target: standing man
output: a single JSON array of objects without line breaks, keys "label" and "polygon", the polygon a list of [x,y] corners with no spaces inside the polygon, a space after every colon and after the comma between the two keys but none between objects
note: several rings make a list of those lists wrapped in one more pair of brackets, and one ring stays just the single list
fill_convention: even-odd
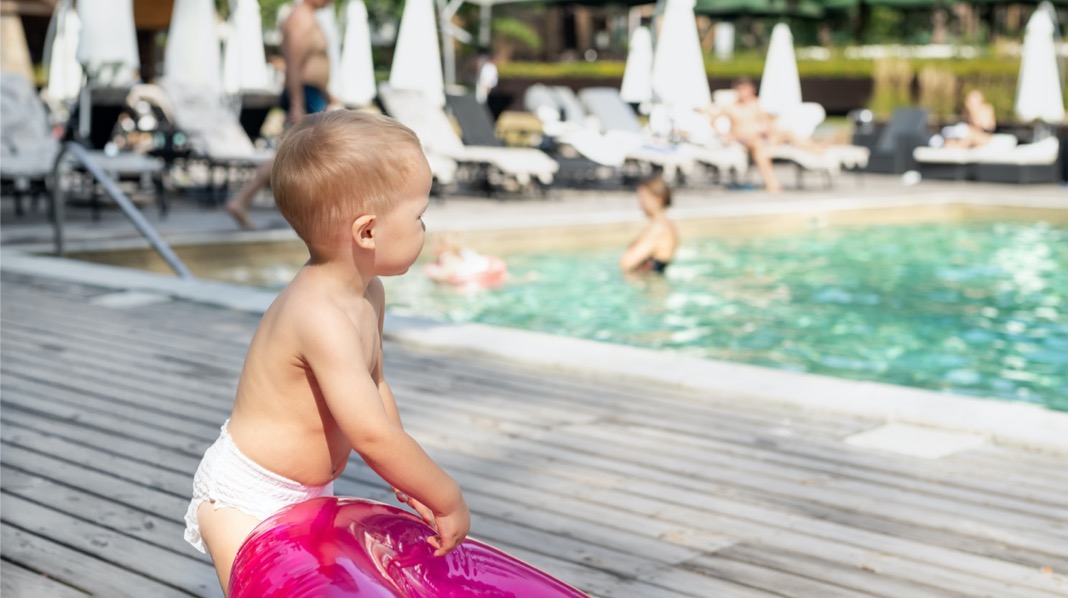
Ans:
[{"label": "standing man", "polygon": [[[287,125],[294,124],[307,114],[323,111],[338,104],[327,90],[330,74],[327,40],[315,17],[315,11],[327,7],[333,0],[302,0],[297,3],[282,24],[282,48],[285,65],[285,83],[279,104],[287,113]],[[248,210],[255,196],[269,181],[274,159],[262,163],[252,178],[226,203],[226,210],[243,229],[252,230],[258,227],[249,217]]]}]

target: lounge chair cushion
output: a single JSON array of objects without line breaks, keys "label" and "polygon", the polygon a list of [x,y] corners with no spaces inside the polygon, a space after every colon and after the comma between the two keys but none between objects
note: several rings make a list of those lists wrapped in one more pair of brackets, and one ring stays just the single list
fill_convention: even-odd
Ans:
[{"label": "lounge chair cushion", "polygon": [[170,109],[174,115],[175,123],[189,138],[190,144],[196,153],[212,162],[257,164],[270,160],[274,152],[259,149],[255,147],[233,112],[223,103],[220,94],[211,91],[201,90],[164,78],[160,84],[170,102]]},{"label": "lounge chair cushion", "polygon": [[1007,151],[983,153],[976,162],[983,164],[1036,165],[1049,165],[1055,163],[1059,154],[1059,140],[1053,136],[1043,140],[1027,144],[1018,145]]},{"label": "lounge chair cushion", "polygon": [[533,148],[466,146],[457,134],[444,111],[441,107],[434,106],[416,90],[396,90],[384,83],[380,86],[379,95],[388,113],[414,131],[427,151],[464,163],[490,164],[509,176],[513,176],[521,185],[535,179],[547,185],[552,182],[559,165],[545,153]]}]

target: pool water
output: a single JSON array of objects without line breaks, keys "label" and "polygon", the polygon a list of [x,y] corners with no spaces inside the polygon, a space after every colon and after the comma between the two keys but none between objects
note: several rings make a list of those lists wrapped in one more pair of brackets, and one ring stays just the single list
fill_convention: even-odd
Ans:
[{"label": "pool water", "polygon": [[625,276],[617,270],[619,249],[508,255],[509,282],[494,290],[465,289],[433,283],[417,272],[386,281],[392,311],[456,322],[478,322],[785,369],[949,391],[954,393],[1041,404],[1068,411],[1068,228],[1041,222],[978,222],[927,224],[815,229],[795,235],[746,239],[686,238],[666,276]]}]

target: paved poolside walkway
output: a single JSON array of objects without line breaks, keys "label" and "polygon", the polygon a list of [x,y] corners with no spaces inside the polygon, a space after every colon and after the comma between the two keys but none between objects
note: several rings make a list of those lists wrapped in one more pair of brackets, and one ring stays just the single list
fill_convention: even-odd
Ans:
[{"label": "paved poolside walkway", "polygon": [[[475,515],[472,533],[599,597],[729,596],[1045,597],[1068,596],[1068,472],[1064,458],[980,443],[936,459],[917,458],[843,442],[881,422],[855,417],[821,415],[720,395],[657,387],[646,381],[572,371],[535,369],[518,363],[419,348],[389,340],[385,366],[410,431],[462,484]],[[7,271],[2,276],[0,419],[0,577],[4,597],[133,596],[220,596],[210,564],[180,539],[192,471],[226,415],[257,314],[168,297]],[[337,492],[390,500],[388,489],[355,458],[337,484]]]},{"label": "paved poolside walkway", "polygon": [[[731,190],[708,184],[677,189],[671,215],[677,220],[710,215],[770,215],[790,211],[856,208],[925,206],[965,199],[974,203],[1003,203],[1068,208],[1068,187],[1057,185],[1003,185],[937,181],[926,181],[907,187],[899,176],[844,173],[835,188],[826,189],[816,181],[802,190],[788,189],[782,194],[769,194],[761,190]],[[497,229],[517,227],[575,225],[610,222],[638,223],[643,220],[633,191],[616,189],[554,190],[548,199],[525,197],[493,198],[453,195],[432,203],[427,215],[428,231]],[[203,207],[189,197],[173,196],[171,215],[162,219],[149,198],[144,198],[143,214],[170,243],[296,238],[273,207],[254,208],[253,218],[270,231],[240,232],[221,207]],[[92,220],[90,209],[68,208],[65,235],[69,250],[128,244],[145,244],[133,226],[114,208],[104,208],[100,220]],[[51,252],[53,235],[44,204],[20,217],[14,215],[11,201],[0,203],[0,244]],[[792,180],[788,169],[783,172],[784,180]]]}]

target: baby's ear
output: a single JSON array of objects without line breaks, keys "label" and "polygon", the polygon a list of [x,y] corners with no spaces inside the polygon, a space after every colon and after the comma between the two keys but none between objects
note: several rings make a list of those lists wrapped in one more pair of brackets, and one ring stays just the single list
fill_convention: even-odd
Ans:
[{"label": "baby's ear", "polygon": [[376,232],[375,227],[377,219],[375,215],[371,214],[365,214],[354,220],[351,229],[352,241],[361,248],[374,250],[375,246],[375,239]]}]

